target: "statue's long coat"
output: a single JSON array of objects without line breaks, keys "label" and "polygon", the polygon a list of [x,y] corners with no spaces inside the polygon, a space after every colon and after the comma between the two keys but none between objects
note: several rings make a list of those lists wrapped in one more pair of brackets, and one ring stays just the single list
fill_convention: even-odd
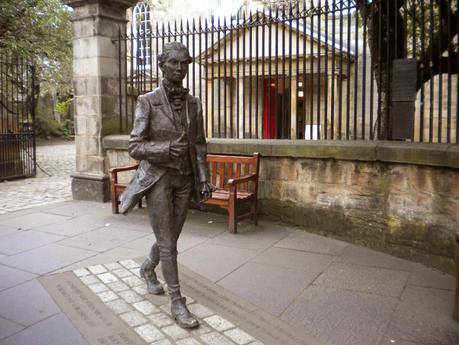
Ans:
[{"label": "statue's long coat", "polygon": [[[140,161],[140,165],[134,177],[120,197],[120,212],[126,214],[131,208],[135,206],[142,197],[149,192],[150,188],[166,173],[166,169],[160,165],[170,161],[169,148],[170,142],[176,139],[178,130],[164,87],[161,85],[153,91],[138,97],[134,126],[130,137],[128,150],[131,157]],[[188,94],[186,98],[185,107],[187,122],[186,129],[188,133],[190,161],[192,166],[194,185],[194,191],[193,196],[196,202],[200,202],[199,183],[209,180],[208,166],[206,161],[207,147],[204,133],[201,103],[198,99]]]}]

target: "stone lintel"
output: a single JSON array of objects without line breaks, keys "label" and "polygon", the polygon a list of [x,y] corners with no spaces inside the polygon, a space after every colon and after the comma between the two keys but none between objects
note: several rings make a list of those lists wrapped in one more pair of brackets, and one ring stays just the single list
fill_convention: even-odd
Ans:
[{"label": "stone lintel", "polygon": [[72,174],[72,196],[74,200],[85,200],[90,201],[105,202],[110,200],[110,182],[108,176],[87,175],[81,174]]}]

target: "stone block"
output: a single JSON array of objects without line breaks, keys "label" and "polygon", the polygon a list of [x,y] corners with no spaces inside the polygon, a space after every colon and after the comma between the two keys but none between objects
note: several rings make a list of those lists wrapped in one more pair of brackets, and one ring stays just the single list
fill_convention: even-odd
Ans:
[{"label": "stone block", "polygon": [[82,175],[78,176],[74,175],[72,178],[72,195],[74,200],[85,200],[101,202],[106,202],[110,200],[110,186],[108,177],[103,177],[99,178],[90,176],[86,176]]},{"label": "stone block", "polygon": [[100,91],[101,95],[113,96],[116,95],[116,99],[118,97],[119,93],[119,78],[113,78],[103,77],[101,78],[100,79],[100,87],[101,85]]},{"label": "stone block", "polygon": [[446,152],[449,145],[443,144],[437,144],[435,145],[419,143],[408,143],[404,142],[400,143],[396,142],[382,142],[377,144],[376,153],[376,157],[379,161],[425,165],[440,166],[444,166],[447,161],[447,156]]},{"label": "stone block", "polygon": [[75,98],[75,107],[76,117],[85,116],[96,115],[100,113],[100,110],[101,100],[99,96],[80,96]]},{"label": "stone block", "polygon": [[110,136],[105,136],[103,139],[103,145],[104,149],[109,150],[109,149],[126,150],[127,152],[129,137],[129,135],[108,135]]},{"label": "stone block", "polygon": [[75,58],[73,61],[73,76],[80,78],[92,77],[96,77],[100,76],[100,71],[99,67],[100,59],[92,57],[93,58]]},{"label": "stone block", "polygon": [[111,37],[97,36],[90,37],[84,37],[73,40],[73,55],[75,59],[85,58],[89,58],[108,57],[118,56],[118,44]]},{"label": "stone block", "polygon": [[89,156],[87,157],[88,161],[88,172],[91,173],[99,175],[104,174],[104,157],[100,156]]},{"label": "stone block", "polygon": [[83,77],[85,78],[79,77],[81,78],[74,77],[73,82],[74,95],[75,97],[82,96],[95,95],[97,92],[98,82],[98,78],[96,77]]},{"label": "stone block", "polygon": [[100,57],[98,58],[98,62],[100,66],[98,77],[118,78],[119,68],[119,60],[117,55],[113,57]]}]

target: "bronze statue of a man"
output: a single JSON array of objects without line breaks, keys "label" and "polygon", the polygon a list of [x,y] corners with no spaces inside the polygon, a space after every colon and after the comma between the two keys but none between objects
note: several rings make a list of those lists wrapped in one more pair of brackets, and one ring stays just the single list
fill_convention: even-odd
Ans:
[{"label": "bronze statue of a man", "polygon": [[148,293],[161,294],[165,292],[155,273],[155,269],[161,260],[163,274],[171,299],[171,313],[178,325],[185,328],[193,328],[199,325],[195,316],[191,314],[187,307],[185,298],[181,296],[178,276],[177,257],[177,242],[185,220],[190,200],[193,196],[198,203],[211,196],[213,187],[209,180],[209,172],[206,160],[207,148],[203,126],[202,107],[199,100],[188,93],[188,89],[182,87],[182,82],[187,73],[189,64],[192,60],[185,45],[177,42],[172,42],[165,45],[163,51],[159,56],[159,65],[164,77],[159,87],[153,91],[138,97],[134,126],[130,137],[128,150],[131,157],[140,161],[140,165],[135,176],[120,198],[120,212],[126,214],[146,194],[150,221],[156,240],[151,249],[149,256],[141,266],[140,273],[147,283]]}]

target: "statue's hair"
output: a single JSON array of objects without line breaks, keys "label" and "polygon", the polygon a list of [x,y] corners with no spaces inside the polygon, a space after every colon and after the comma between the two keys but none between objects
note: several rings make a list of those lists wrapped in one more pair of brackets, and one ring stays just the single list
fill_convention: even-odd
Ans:
[{"label": "statue's hair", "polygon": [[162,53],[158,55],[159,65],[163,64],[168,58],[169,57],[169,53],[173,50],[186,51],[187,54],[189,58],[188,64],[189,62],[190,64],[193,60],[191,56],[189,54],[187,47],[183,44],[179,42],[170,42],[165,44],[163,48]]}]

